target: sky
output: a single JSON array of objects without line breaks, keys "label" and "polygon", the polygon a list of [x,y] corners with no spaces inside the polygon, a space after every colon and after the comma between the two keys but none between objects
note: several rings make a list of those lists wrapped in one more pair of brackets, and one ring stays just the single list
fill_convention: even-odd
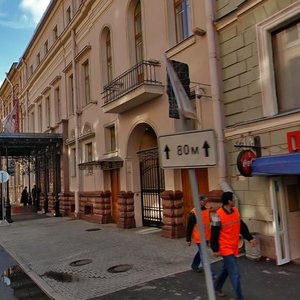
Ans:
[{"label": "sky", "polygon": [[36,27],[47,7],[51,0],[0,0],[0,87],[11,67],[14,62],[19,62],[20,58],[25,51],[27,45],[32,37]]}]

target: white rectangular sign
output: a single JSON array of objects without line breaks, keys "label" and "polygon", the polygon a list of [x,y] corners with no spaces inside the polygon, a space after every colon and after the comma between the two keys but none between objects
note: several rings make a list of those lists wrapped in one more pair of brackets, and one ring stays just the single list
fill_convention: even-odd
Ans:
[{"label": "white rectangular sign", "polygon": [[215,135],[213,130],[204,130],[202,131],[190,131],[160,136],[159,139],[159,149],[162,167],[163,168],[193,168],[215,166],[216,164],[216,146]]}]

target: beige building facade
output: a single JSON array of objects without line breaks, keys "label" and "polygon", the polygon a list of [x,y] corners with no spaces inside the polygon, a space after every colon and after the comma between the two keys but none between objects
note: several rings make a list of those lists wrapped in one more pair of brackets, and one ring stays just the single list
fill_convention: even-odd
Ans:
[{"label": "beige building facade", "polygon": [[[154,0],[52,1],[18,64],[13,64],[0,90],[3,118],[14,108],[14,93],[19,103],[19,131],[26,133],[61,133],[64,142],[60,159],[60,213],[100,223],[113,222],[124,228],[139,226],[163,226],[166,237],[183,236],[186,217],[193,205],[193,201],[187,169],[161,167],[160,137],[180,133],[183,129],[181,120],[168,117],[174,112],[166,70],[166,57],[172,61],[182,82],[188,82],[191,103],[196,112],[199,122],[191,121],[189,125],[192,132],[213,129],[216,140],[216,166],[195,168],[200,193],[218,197],[223,190],[232,189],[237,196],[242,217],[259,238],[262,256],[277,259],[278,265],[300,258],[300,240],[298,233],[300,218],[300,205],[298,152],[300,148],[300,125],[297,76],[298,68],[299,21],[300,1],[282,0],[197,1],[193,0]],[[29,176],[22,176],[22,171],[18,169],[10,185],[11,198],[16,202],[21,186],[36,183],[49,194],[49,209],[53,212],[55,179],[49,172],[49,180],[44,182],[33,172]]]},{"label": "beige building facade", "polygon": [[[300,218],[299,167],[298,163],[300,119],[298,94],[299,86],[297,81],[299,70],[299,17],[300,1],[280,0],[252,1],[227,1],[217,0],[217,28],[219,40],[225,119],[225,135],[227,143],[230,183],[240,200],[240,209],[243,217],[253,231],[259,233],[262,254],[267,257],[276,258],[279,265],[300,258],[300,239],[299,230]],[[248,159],[241,161],[242,151],[245,156],[249,155]],[[253,162],[253,152],[256,158]],[[242,175],[238,166],[242,168]]]},{"label": "beige building facade", "polygon": [[[61,173],[60,210],[63,215],[73,215],[100,223],[115,222],[121,227],[144,226],[161,226],[169,220],[169,228],[178,226],[182,228],[170,236],[182,235],[186,217],[193,205],[187,170],[177,169],[162,169],[159,150],[159,136],[178,133],[183,130],[180,120],[168,116],[170,110],[166,66],[166,57],[185,70],[180,76],[189,81],[190,100],[200,122],[191,122],[191,130],[201,130],[214,129],[216,121],[210,80],[209,53],[205,2],[194,0],[156,0],[148,1],[126,0],[70,1],[66,0],[56,1],[52,0],[17,66],[19,86],[20,127],[24,133],[57,133],[62,135],[64,142],[61,158]],[[200,194],[221,190],[220,182],[226,181],[223,161],[219,161],[224,155],[222,146],[215,150],[217,159],[215,166],[196,168],[196,173]],[[161,193],[168,190],[165,197],[167,201],[173,198],[181,203],[177,212],[178,216],[172,219],[173,204],[164,208]],[[46,192],[53,193],[55,179],[50,176],[48,183],[38,182],[43,192],[43,184],[47,185]],[[215,134],[222,145],[222,133],[219,129]],[[49,211],[54,207],[50,194]],[[37,180],[33,172],[31,184]]]}]

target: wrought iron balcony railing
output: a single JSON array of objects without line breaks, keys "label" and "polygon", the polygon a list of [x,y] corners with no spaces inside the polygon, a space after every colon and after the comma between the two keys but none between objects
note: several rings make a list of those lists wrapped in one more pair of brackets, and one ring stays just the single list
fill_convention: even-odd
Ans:
[{"label": "wrought iron balcony railing", "polygon": [[160,65],[159,61],[149,60],[147,61],[143,60],[104,86],[103,97],[104,101],[104,105],[110,103],[126,94],[144,84],[155,85],[161,85],[162,83],[157,78],[157,72]]}]

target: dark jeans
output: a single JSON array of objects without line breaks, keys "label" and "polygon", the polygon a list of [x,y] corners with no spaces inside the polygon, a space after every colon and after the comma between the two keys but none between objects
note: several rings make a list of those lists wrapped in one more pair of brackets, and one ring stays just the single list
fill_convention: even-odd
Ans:
[{"label": "dark jeans", "polygon": [[200,267],[202,259],[201,245],[199,244],[197,244],[197,252],[194,257],[191,267],[193,268],[191,269],[196,269]]},{"label": "dark jeans", "polygon": [[214,284],[215,288],[215,290],[220,291],[221,291],[226,279],[229,276],[231,283],[235,293],[235,299],[238,300],[244,300],[241,289],[240,278],[239,266],[238,264],[237,257],[232,254],[233,255],[225,256],[223,258],[223,262],[221,270],[217,277]]},{"label": "dark jeans", "polygon": [[[197,244],[197,248],[198,250],[194,257],[191,267],[193,268],[191,269],[196,269],[202,266],[203,266],[202,259],[203,261],[203,257],[201,248],[201,244]],[[216,278],[215,273],[213,269],[211,267],[211,273],[214,280]]]}]

